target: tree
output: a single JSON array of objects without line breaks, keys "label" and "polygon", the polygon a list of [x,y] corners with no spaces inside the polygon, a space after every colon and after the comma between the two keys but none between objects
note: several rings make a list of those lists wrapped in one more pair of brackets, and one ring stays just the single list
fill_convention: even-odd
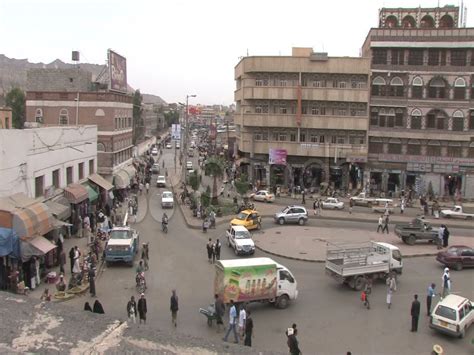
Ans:
[{"label": "tree", "polygon": [[212,175],[213,177],[212,201],[213,206],[218,204],[217,188],[217,178],[222,176],[224,171],[224,164],[223,160],[218,157],[210,157],[206,162],[205,167],[205,171],[206,175]]},{"label": "tree", "polygon": [[243,198],[245,194],[249,191],[250,187],[247,176],[244,173],[239,179],[234,181],[234,185],[237,191],[242,198]]},{"label": "tree", "polygon": [[19,88],[14,88],[6,94],[6,105],[12,109],[12,124],[14,128],[21,129],[23,128],[25,120],[25,106],[26,100],[25,93]]},{"label": "tree", "polygon": [[135,145],[143,135],[143,127],[144,129],[143,119],[142,115],[143,115],[142,101],[143,99],[140,90],[135,90],[133,97],[133,144]]}]

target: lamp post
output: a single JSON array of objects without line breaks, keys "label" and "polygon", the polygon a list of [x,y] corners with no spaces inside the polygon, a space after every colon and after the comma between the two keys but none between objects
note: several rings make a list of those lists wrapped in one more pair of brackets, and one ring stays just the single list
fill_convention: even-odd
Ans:
[{"label": "lamp post", "polygon": [[183,155],[182,162],[182,175],[183,183],[185,180],[186,165],[185,163],[187,151],[187,147],[188,129],[188,102],[190,97],[194,98],[194,97],[198,96],[194,94],[191,95],[186,95],[186,100],[185,111],[184,122],[185,126],[184,133],[184,138],[182,150],[182,157]]}]

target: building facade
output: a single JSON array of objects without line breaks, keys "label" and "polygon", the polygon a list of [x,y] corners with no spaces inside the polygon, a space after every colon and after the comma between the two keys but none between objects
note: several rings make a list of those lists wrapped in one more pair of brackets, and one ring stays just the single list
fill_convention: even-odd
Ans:
[{"label": "building facade", "polygon": [[234,117],[236,129],[236,143],[240,158],[236,161],[243,173],[248,174],[252,182],[264,187],[279,185],[290,188],[298,186],[317,191],[323,182],[337,189],[361,188],[367,153],[368,103],[369,98],[368,77],[370,62],[367,58],[328,57],[326,53],[315,53],[309,48],[293,48],[292,56],[244,57],[235,67],[236,88],[235,92],[236,110]]},{"label": "building facade", "polygon": [[381,9],[379,17],[379,28],[371,29],[363,46],[363,56],[371,59],[371,77],[368,168],[365,177],[365,185],[373,192],[385,192],[395,196],[403,189],[411,189],[419,194],[431,194],[442,196],[474,198],[474,28],[459,28],[459,7],[448,6],[443,8]]}]

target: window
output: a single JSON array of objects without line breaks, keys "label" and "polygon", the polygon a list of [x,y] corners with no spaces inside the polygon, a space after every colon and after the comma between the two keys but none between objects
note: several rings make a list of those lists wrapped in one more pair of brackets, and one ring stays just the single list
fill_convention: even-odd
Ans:
[{"label": "window", "polygon": [[415,140],[412,140],[408,142],[407,149],[407,154],[410,155],[420,155],[421,153],[421,146],[419,141]]},{"label": "window", "polygon": [[386,83],[384,79],[381,77],[377,77],[373,80],[372,84],[372,88],[371,93],[373,96],[385,96],[385,87]]},{"label": "window", "polygon": [[462,78],[457,78],[454,83],[454,99],[459,100],[464,100],[465,98],[466,87],[466,83],[464,79]]},{"label": "window", "polygon": [[67,167],[66,170],[66,181],[67,185],[68,185],[72,183],[73,183],[73,167]]},{"label": "window", "polygon": [[440,142],[436,141],[430,141],[427,146],[427,155],[430,156],[440,156],[441,154],[441,147]]},{"label": "window", "polygon": [[411,49],[409,50],[408,61],[408,65],[423,65],[423,49]]},{"label": "window", "polygon": [[80,180],[84,178],[84,163],[80,163],[78,164],[78,168],[79,180]]},{"label": "window", "polygon": [[461,111],[457,111],[453,114],[453,118],[452,129],[454,131],[463,131],[464,129],[464,116],[462,112]]},{"label": "window", "polygon": [[89,175],[94,174],[95,172],[95,170],[94,159],[90,159],[92,160],[89,160]]},{"label": "window", "polygon": [[369,153],[383,153],[383,143],[381,139],[377,138],[371,138],[369,142]]},{"label": "window", "polygon": [[464,49],[452,49],[451,52],[451,66],[466,66],[467,60],[467,51]]},{"label": "window", "polygon": [[37,198],[44,195],[44,175],[41,176],[35,178],[35,198]]},{"label": "window", "polygon": [[435,78],[431,80],[429,84],[428,95],[429,98],[446,98],[446,84],[444,80],[440,78]]},{"label": "window", "polygon": [[372,64],[387,64],[387,50],[385,49],[378,49],[378,48],[373,50]]},{"label": "window", "polygon": [[402,49],[392,49],[391,52],[392,57],[391,58],[391,64],[394,65],[403,65],[404,63],[404,50]]},{"label": "window", "polygon": [[43,110],[41,108],[37,108],[39,109],[36,109],[35,114],[35,122],[39,123],[43,123]]},{"label": "window", "polygon": [[401,78],[397,77],[394,77],[390,82],[389,92],[389,96],[391,96],[402,97],[404,92],[403,82]]},{"label": "window", "polygon": [[417,77],[413,79],[412,84],[412,98],[414,98],[421,99],[423,94],[423,82],[421,78],[419,77]]},{"label": "window", "polygon": [[57,169],[52,172],[52,184],[55,188],[59,188],[60,186],[60,181],[59,174],[60,170],[58,169]]},{"label": "window", "polygon": [[59,124],[62,125],[68,125],[69,121],[68,114],[68,110],[66,109],[62,109],[60,110],[59,119]]}]

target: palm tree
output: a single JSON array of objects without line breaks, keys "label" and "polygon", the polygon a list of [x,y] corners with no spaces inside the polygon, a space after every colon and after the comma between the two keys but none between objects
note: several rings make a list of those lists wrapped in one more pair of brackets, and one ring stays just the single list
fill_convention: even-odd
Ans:
[{"label": "palm tree", "polygon": [[218,205],[217,186],[217,178],[222,176],[224,171],[224,164],[223,160],[217,157],[210,157],[206,162],[205,167],[205,171],[206,175],[210,175],[213,176],[213,180],[212,199],[211,203],[214,205]]}]

